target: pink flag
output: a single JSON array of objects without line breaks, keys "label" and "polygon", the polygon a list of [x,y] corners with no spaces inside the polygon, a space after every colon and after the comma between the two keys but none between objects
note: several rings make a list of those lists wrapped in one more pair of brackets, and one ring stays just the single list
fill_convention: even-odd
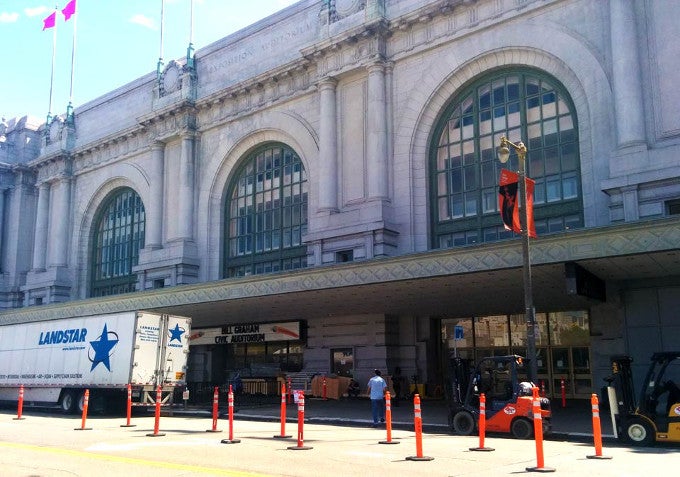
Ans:
[{"label": "pink flag", "polygon": [[44,25],[43,27],[43,31],[46,29],[52,28],[55,26],[56,20],[56,12],[53,12],[52,14],[47,17],[43,20]]},{"label": "pink flag", "polygon": [[76,0],[71,0],[61,11],[64,16],[66,22],[67,21],[68,21],[73,14],[75,14],[76,10]]}]

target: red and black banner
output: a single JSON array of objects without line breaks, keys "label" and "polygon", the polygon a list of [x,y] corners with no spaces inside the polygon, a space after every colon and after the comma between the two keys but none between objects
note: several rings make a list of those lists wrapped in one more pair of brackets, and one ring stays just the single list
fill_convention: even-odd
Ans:
[{"label": "red and black banner", "polygon": [[[518,234],[522,233],[519,216],[519,207],[518,189],[519,174],[502,168],[499,183],[499,207],[503,223],[506,230],[511,230]],[[531,178],[525,178],[526,191],[527,195],[527,219],[529,236],[533,238],[537,238],[535,227],[533,213],[533,199],[535,183]]]}]

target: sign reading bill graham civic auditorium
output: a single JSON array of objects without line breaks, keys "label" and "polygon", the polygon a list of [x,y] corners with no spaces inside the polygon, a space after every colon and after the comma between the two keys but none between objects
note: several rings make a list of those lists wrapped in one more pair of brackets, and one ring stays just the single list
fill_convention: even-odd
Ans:
[{"label": "sign reading bill graham civic auditorium", "polygon": [[189,340],[190,345],[225,344],[251,343],[281,341],[300,340],[300,322],[296,321],[294,322],[270,323],[256,323],[232,324],[217,328],[211,328],[195,330]]}]

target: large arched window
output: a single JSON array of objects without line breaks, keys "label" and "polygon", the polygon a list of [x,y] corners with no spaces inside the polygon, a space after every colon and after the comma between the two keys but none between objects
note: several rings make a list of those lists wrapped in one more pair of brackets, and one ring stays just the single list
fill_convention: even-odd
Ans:
[{"label": "large arched window", "polygon": [[430,158],[430,192],[432,235],[432,248],[442,248],[494,241],[512,237],[512,233],[504,230],[498,211],[498,184],[501,167],[517,171],[519,166],[514,150],[508,163],[500,165],[495,152],[503,135],[514,142],[524,141],[528,149],[526,160],[527,176],[535,180],[534,215],[538,235],[583,227],[583,217],[576,115],[570,97],[557,81],[534,71],[522,69],[497,71],[476,81],[454,98],[435,127]]},{"label": "large arched window", "polygon": [[116,191],[103,203],[95,222],[94,229],[91,276],[91,296],[102,296],[120,294],[135,291],[137,276],[132,271],[132,267],[138,264],[139,250],[144,247],[145,231],[145,208],[140,198],[132,189],[123,188]]},{"label": "large arched window", "polygon": [[298,155],[286,145],[275,143],[261,147],[248,156],[238,170],[228,189],[225,207],[225,257],[223,272],[224,277],[245,276],[307,267],[307,251],[301,239],[307,228],[307,209],[308,195],[306,173]]}]

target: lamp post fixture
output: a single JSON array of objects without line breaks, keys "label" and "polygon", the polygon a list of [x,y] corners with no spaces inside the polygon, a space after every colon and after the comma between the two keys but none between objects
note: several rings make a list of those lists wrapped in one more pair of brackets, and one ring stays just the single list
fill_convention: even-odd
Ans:
[{"label": "lamp post fixture", "polygon": [[511,146],[517,153],[519,164],[519,186],[522,211],[520,215],[520,223],[522,234],[523,273],[525,318],[527,330],[527,358],[529,362],[528,377],[530,381],[536,383],[538,371],[536,349],[536,323],[533,299],[529,234],[528,226],[529,220],[527,202],[526,179],[526,168],[525,161],[527,149],[523,142],[515,144],[509,141],[505,136],[501,136],[498,151],[498,160],[504,164],[509,160]]}]

